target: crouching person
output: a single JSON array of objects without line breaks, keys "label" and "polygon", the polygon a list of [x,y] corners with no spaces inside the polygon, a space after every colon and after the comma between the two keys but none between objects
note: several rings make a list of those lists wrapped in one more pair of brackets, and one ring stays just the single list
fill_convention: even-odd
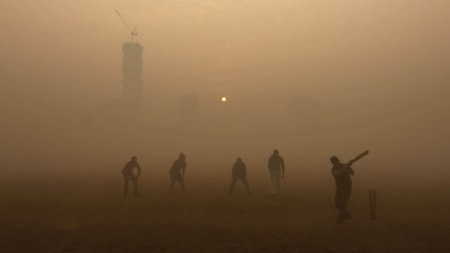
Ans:
[{"label": "crouching person", "polygon": [[232,171],[232,180],[229,191],[229,195],[232,196],[236,182],[239,180],[243,182],[246,189],[247,195],[250,195],[250,191],[249,186],[247,181],[246,166],[243,162],[241,158],[237,158],[237,159],[233,166]]}]

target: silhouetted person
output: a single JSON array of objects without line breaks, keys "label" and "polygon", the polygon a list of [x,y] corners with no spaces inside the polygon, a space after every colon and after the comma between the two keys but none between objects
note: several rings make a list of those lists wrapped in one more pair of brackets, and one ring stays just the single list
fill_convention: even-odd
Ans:
[{"label": "silhouetted person", "polygon": [[351,176],[354,172],[351,166],[355,160],[351,160],[346,164],[341,163],[339,159],[335,156],[331,156],[330,160],[333,165],[332,172],[333,177],[334,175],[336,185],[335,202],[336,207],[339,211],[339,214],[337,218],[337,222],[339,223],[346,219],[351,219],[351,214],[347,211],[347,206],[351,193],[352,187],[352,183]]},{"label": "silhouetted person", "polygon": [[187,165],[186,162],[186,158],[184,154],[180,153],[178,159],[174,161],[170,171],[171,182],[170,189],[171,194],[173,192],[173,188],[176,182],[179,182],[181,186],[182,192],[185,193],[184,183],[184,179],[183,179],[185,171]]},{"label": "silhouetted person", "polygon": [[237,159],[233,166],[232,171],[232,180],[229,191],[229,193],[230,197],[233,193],[235,185],[238,180],[240,180],[244,183],[247,193],[247,195],[250,195],[250,191],[249,186],[247,181],[246,166],[243,162],[241,158],[237,158]]},{"label": "silhouetted person", "polygon": [[271,181],[271,197],[278,196],[280,195],[280,188],[281,178],[284,178],[284,175],[285,167],[283,158],[279,155],[279,150],[275,149],[268,162],[268,168],[270,173]]},{"label": "silhouetted person", "polygon": [[[137,184],[137,180],[141,173],[141,169],[139,165],[135,156],[133,156],[130,161],[126,163],[126,164],[122,170],[122,174],[124,177],[125,182],[124,187],[124,197],[127,197],[128,191],[128,181],[130,180],[133,182],[134,186],[134,196],[138,196]],[[135,168],[139,169],[138,170],[138,174],[135,176],[133,173],[133,169]]]}]

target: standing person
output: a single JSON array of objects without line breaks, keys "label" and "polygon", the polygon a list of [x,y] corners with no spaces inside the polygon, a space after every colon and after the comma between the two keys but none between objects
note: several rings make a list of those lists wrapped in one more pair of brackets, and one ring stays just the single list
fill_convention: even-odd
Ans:
[{"label": "standing person", "polygon": [[170,175],[171,181],[170,190],[171,194],[173,192],[173,188],[176,182],[179,182],[181,186],[182,192],[185,193],[184,183],[184,179],[183,178],[185,173],[186,165],[187,167],[186,160],[186,156],[182,153],[180,153],[178,159],[174,161],[172,166],[170,170]]},{"label": "standing person", "polygon": [[249,186],[247,181],[246,166],[245,164],[240,157],[238,157],[235,162],[232,169],[232,180],[229,191],[229,195],[232,196],[234,189],[235,184],[239,179],[243,182],[247,192],[247,195],[250,195],[250,191]]},{"label": "standing person", "polygon": [[[133,182],[134,186],[134,196],[138,196],[138,189],[137,180],[139,177],[141,173],[141,169],[137,161],[137,157],[133,156],[130,161],[126,163],[126,164],[122,170],[122,174],[124,177],[124,183],[125,181],[124,188],[124,196],[126,199],[128,192],[128,181],[130,180]],[[135,168],[139,169],[138,170],[138,174],[135,176],[133,173],[133,169]]]},{"label": "standing person", "polygon": [[337,219],[337,222],[340,223],[345,219],[351,219],[351,214],[347,210],[347,205],[351,194],[352,184],[351,175],[355,174],[351,166],[354,162],[350,160],[347,164],[341,163],[337,156],[333,156],[329,159],[333,166],[332,169],[332,174],[334,177],[336,186],[335,199],[335,205],[339,212]]},{"label": "standing person", "polygon": [[275,149],[268,162],[268,168],[270,173],[271,181],[271,197],[280,196],[280,184],[281,178],[284,178],[284,175],[285,167],[283,158],[279,155],[279,150]]},{"label": "standing person", "polygon": [[355,174],[352,168],[353,163],[360,159],[369,154],[369,151],[365,151],[359,155],[355,158],[349,161],[347,164],[341,163],[338,157],[333,156],[329,159],[333,166],[332,169],[332,174],[334,177],[336,186],[335,199],[335,205],[339,212],[337,219],[337,222],[340,223],[345,219],[352,219],[351,213],[347,209],[347,205],[351,194],[352,186],[352,181],[351,176]]}]

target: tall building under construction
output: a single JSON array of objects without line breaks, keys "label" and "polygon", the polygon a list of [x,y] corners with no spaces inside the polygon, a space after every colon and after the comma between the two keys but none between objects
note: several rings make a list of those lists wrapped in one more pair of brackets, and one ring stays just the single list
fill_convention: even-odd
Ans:
[{"label": "tall building under construction", "polygon": [[142,57],[143,47],[139,43],[135,42],[128,42],[123,44],[122,48],[123,52],[123,64],[122,68],[123,76],[123,95],[124,105],[129,109],[138,112],[141,110],[142,104],[142,91],[143,87],[142,76],[143,64]]}]

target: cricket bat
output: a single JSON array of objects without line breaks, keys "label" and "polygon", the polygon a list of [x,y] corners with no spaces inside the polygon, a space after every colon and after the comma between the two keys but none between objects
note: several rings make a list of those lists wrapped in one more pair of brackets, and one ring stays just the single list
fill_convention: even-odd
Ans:
[{"label": "cricket bat", "polygon": [[361,159],[369,154],[369,151],[367,150],[363,152],[357,156],[351,161],[354,162],[355,162]]},{"label": "cricket bat", "polygon": [[[351,168],[350,166],[355,162],[361,159],[369,154],[369,150],[365,151],[360,154],[353,159],[351,160],[340,169],[338,170],[333,170],[332,173],[335,176],[340,175],[346,172]],[[350,173],[353,174],[353,170],[352,169]]]}]

